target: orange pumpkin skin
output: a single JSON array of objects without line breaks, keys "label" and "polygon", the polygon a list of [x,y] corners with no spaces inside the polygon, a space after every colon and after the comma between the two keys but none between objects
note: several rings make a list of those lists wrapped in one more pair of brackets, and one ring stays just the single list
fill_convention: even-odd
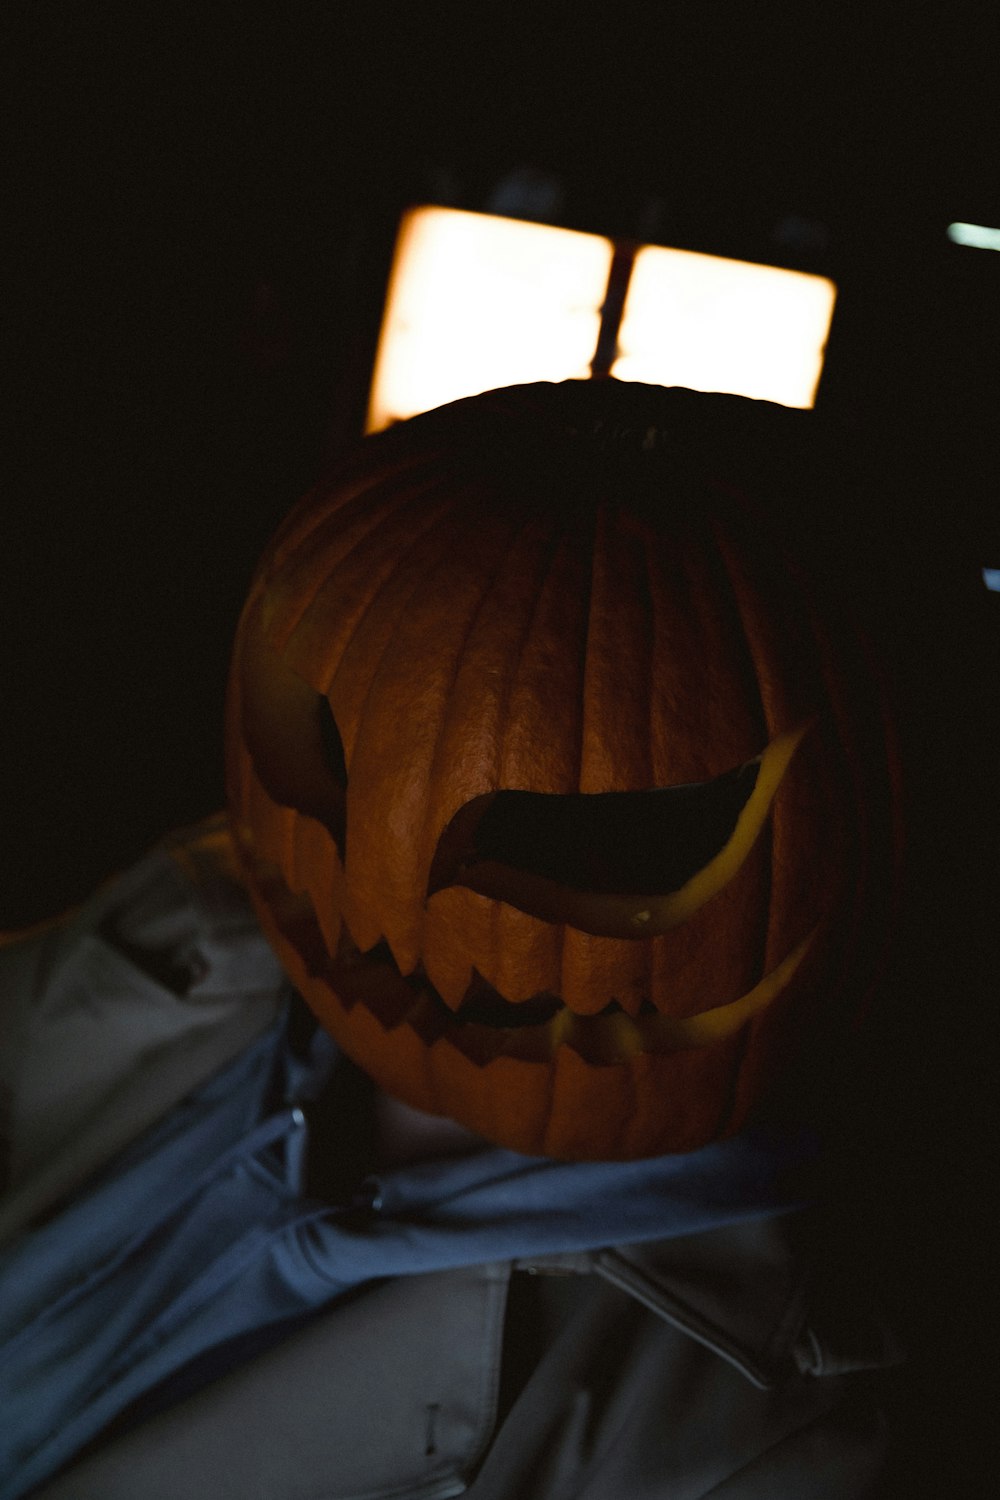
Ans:
[{"label": "orange pumpkin skin", "polygon": [[[623,1159],[692,1149],[742,1128],[803,1049],[855,1019],[867,996],[894,875],[897,784],[882,689],[863,639],[825,600],[712,457],[712,413],[725,424],[737,400],[607,381],[516,387],[452,404],[365,441],[283,524],[257,570],[238,629],[227,703],[227,783],[235,836],[262,925],[298,990],[345,1051],[389,1093],[517,1151],[566,1159]],[[733,835],[714,882],[693,873],[688,904],[646,890],[611,816],[576,840],[599,874],[576,876],[573,854],[554,876],[462,834],[463,820],[516,805],[491,793],[548,794],[519,802],[522,844],[536,816],[589,816],[603,795],[711,783],[752,762],[759,787],[775,756],[774,788],[751,836]],[[655,801],[606,801],[636,837]],[[693,412],[709,435],[684,446]],[[656,838],[642,857],[654,869]]]}]

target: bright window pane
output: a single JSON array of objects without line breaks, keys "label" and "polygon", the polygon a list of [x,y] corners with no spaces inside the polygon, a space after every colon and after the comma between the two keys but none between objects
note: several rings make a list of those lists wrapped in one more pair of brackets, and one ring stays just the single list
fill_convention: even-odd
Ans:
[{"label": "bright window pane", "polygon": [[602,237],[494,216],[437,208],[411,210],[400,227],[371,391],[367,431],[377,431],[396,420],[484,390],[521,382],[587,377],[597,343],[600,317],[613,251],[611,243]]},{"label": "bright window pane", "polygon": [[611,373],[621,379],[733,393],[795,407],[813,406],[836,293],[835,285],[824,277],[679,250],[646,246],[636,255],[618,341],[620,353]]}]

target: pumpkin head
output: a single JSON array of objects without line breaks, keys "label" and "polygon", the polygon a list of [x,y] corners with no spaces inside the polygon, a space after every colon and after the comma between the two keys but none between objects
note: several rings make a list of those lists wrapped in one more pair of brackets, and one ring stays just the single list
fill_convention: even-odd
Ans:
[{"label": "pumpkin head", "polygon": [[[893,783],[880,690],[863,643],[733,483],[740,458],[722,457],[735,420],[761,425],[766,404],[605,380],[512,388],[457,402],[372,437],[288,517],[259,566],[238,630],[227,706],[228,784],[234,829],[260,919],[294,983],[342,1048],[389,1093],[515,1150],[570,1159],[613,1159],[689,1150],[742,1127],[792,1058],[861,1006],[889,885]],[[782,411],[775,433],[814,417]]]}]

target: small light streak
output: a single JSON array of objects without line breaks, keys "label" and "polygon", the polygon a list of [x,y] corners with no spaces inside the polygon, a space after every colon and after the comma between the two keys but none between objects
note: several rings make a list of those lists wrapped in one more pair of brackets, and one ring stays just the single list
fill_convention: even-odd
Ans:
[{"label": "small light streak", "polygon": [[616,378],[737,394],[796,407],[813,406],[836,295],[836,286],[825,277],[687,251],[647,246],[636,254],[618,341],[620,354],[610,370]]},{"label": "small light streak", "polygon": [[611,242],[602,237],[499,216],[430,207],[412,209],[403,219],[398,236],[371,390],[366,432],[456,399],[514,383],[587,377],[600,329],[601,312],[613,254]]},{"label": "small light streak", "polygon": [[988,590],[993,591],[1000,592],[1000,568],[982,568],[982,574],[985,586]]},{"label": "small light streak", "polygon": [[963,222],[953,222],[947,228],[948,238],[959,245],[996,250],[1000,250],[1000,229]]}]

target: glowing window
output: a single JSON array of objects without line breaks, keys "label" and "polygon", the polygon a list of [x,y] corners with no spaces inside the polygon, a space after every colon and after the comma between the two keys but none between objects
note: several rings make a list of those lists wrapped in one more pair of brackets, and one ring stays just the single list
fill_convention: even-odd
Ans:
[{"label": "glowing window", "polygon": [[616,246],[599,236],[485,214],[423,206],[410,211],[401,221],[371,388],[366,430],[371,431],[461,397],[518,382],[588,377],[601,347],[601,366],[620,379],[735,393],[804,408],[813,405],[836,295],[834,283],[819,276],[681,250],[619,245],[615,289],[609,285]]},{"label": "glowing window", "polygon": [[484,390],[521,382],[587,377],[600,330],[601,310],[613,255],[612,243],[602,237],[489,215],[433,208],[411,210],[402,221],[392,270],[370,397],[367,431],[380,430],[391,422]]},{"label": "glowing window", "polygon": [[636,254],[618,338],[619,354],[611,373],[622,379],[733,393],[796,407],[810,407],[814,401],[836,294],[833,283],[822,277],[692,252],[646,246]]}]

